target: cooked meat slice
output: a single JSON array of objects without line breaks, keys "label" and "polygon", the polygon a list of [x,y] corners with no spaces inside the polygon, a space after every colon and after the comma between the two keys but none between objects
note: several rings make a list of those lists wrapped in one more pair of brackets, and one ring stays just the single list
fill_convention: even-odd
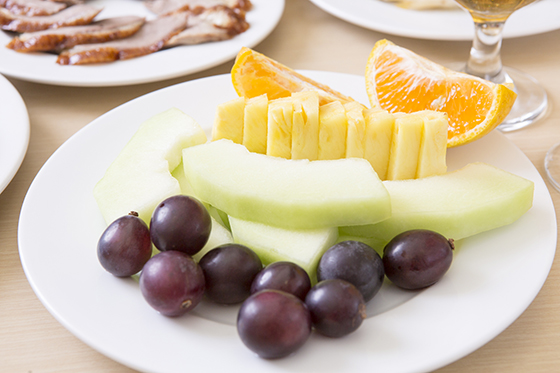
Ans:
[{"label": "cooked meat slice", "polygon": [[7,47],[20,52],[49,51],[59,51],[80,44],[100,43],[113,40],[120,39],[131,36],[138,31],[145,21],[142,17],[132,16],[124,16],[122,17],[109,18],[94,22],[88,25],[64,27],[28,33],[24,33],[12,39]]},{"label": "cooked meat slice", "polygon": [[49,1],[37,0],[0,0],[0,7],[3,7],[7,9],[12,13],[17,15],[38,16],[42,16],[54,14],[64,9],[67,5],[63,3],[57,3]]},{"label": "cooked meat slice", "polygon": [[47,0],[51,2],[63,3],[69,6],[71,5],[82,4],[86,1],[84,0]]},{"label": "cooked meat slice", "polygon": [[72,48],[61,53],[56,62],[63,65],[87,64],[92,63],[109,62],[121,59],[128,59],[152,53],[161,49],[170,38],[185,28],[187,23],[188,13],[185,12],[157,18],[153,20],[147,21],[137,33],[128,38],[99,44],[79,45]]},{"label": "cooked meat slice", "polygon": [[199,12],[205,9],[214,7],[218,5],[222,5],[231,8],[239,9],[245,11],[251,10],[252,5],[250,0],[145,0],[144,3],[147,8],[154,13],[159,15],[172,13],[178,11],[190,10]]},{"label": "cooked meat slice", "polygon": [[227,40],[247,30],[249,26],[245,19],[244,15],[229,8],[224,6],[217,6],[206,10],[199,14],[190,13],[187,24],[187,28],[178,34],[172,37],[166,44],[166,46],[185,45],[189,45],[215,41]]},{"label": "cooked meat slice", "polygon": [[77,5],[66,8],[55,14],[47,16],[34,16],[34,17],[19,15],[15,15],[4,8],[0,8],[0,28],[4,30],[19,32],[21,33],[45,30],[51,28],[89,24],[102,9],[83,4],[85,5]]}]

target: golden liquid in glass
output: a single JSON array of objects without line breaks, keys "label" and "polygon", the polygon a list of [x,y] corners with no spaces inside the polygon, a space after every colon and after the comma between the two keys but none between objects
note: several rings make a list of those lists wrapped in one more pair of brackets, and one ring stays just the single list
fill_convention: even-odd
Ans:
[{"label": "golden liquid in glass", "polygon": [[508,17],[516,10],[536,1],[537,0],[454,0],[470,12],[475,22],[505,22]]}]

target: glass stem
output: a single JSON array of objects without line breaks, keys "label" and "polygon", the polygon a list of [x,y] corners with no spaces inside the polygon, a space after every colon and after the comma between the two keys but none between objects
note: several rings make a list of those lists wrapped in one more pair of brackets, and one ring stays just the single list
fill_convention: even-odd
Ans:
[{"label": "glass stem", "polygon": [[507,76],[503,70],[500,55],[502,40],[502,31],[504,26],[504,22],[475,22],[475,35],[466,68],[466,72],[468,73],[496,83],[503,83],[507,81]]}]

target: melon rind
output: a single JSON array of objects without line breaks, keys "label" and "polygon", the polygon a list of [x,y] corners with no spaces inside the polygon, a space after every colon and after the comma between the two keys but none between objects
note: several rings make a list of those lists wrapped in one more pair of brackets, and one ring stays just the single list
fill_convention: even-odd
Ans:
[{"label": "melon rind", "polygon": [[172,108],[154,116],[142,123],[139,128],[109,167],[101,180],[94,187],[93,194],[100,210],[107,224],[131,211],[136,211],[141,219],[149,223],[154,207],[167,197],[181,193],[180,183],[170,174],[181,162],[182,149],[195,145],[203,144],[207,141],[206,135],[196,121],[178,109]]}]

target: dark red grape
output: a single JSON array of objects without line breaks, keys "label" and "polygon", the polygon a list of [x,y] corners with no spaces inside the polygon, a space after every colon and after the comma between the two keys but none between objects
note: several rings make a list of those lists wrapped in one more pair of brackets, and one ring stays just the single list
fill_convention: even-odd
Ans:
[{"label": "dark red grape", "polygon": [[313,326],[320,333],[329,337],[338,338],[351,333],[358,329],[362,322],[366,317],[366,307],[362,295],[358,289],[350,283],[346,281],[338,279],[320,281],[308,292],[305,302],[310,312]]},{"label": "dark red grape", "polygon": [[107,227],[101,236],[97,248],[98,259],[103,267],[112,274],[119,277],[125,277],[133,275],[140,271],[146,262],[150,259],[152,252],[152,244],[148,227],[138,216],[137,212],[131,212],[129,215],[118,218]]},{"label": "dark red grape", "polygon": [[168,198],[161,202],[155,209],[152,215],[150,226],[151,237],[154,244],[160,251],[176,250],[191,255],[198,253],[204,246],[208,240],[211,230],[211,219],[209,214],[204,205],[195,198],[183,195],[177,195]]},{"label": "dark red grape", "polygon": [[429,230],[411,230],[400,234],[393,238],[384,248],[383,261],[386,275],[394,284],[402,288],[409,289],[418,289],[427,287],[440,280],[450,267],[452,262],[454,245],[453,240],[449,240],[440,234]]},{"label": "dark red grape", "polygon": [[341,279],[349,282],[355,286],[361,293],[366,303],[374,297],[382,286],[384,278],[384,272],[383,263],[381,258],[374,249],[364,243],[357,241],[348,240],[336,244],[327,250],[323,255],[318,265],[317,272],[317,278],[318,282],[329,279]]},{"label": "dark red grape", "polygon": [[281,290],[294,295],[303,300],[311,287],[311,282],[309,276],[305,270],[296,264],[291,262],[276,262],[270,264],[257,274],[251,286],[251,293],[255,293],[261,290],[270,289]]},{"label": "dark red grape", "polygon": [[204,274],[206,282],[206,296],[211,300],[217,303],[226,304],[232,304],[239,303],[245,300],[250,294],[251,285],[255,277],[262,270],[262,263],[256,253],[249,248],[245,246],[237,244],[224,244],[213,249],[208,252],[200,259],[199,264]]},{"label": "dark red grape", "polygon": [[142,271],[140,277],[140,288],[143,295],[147,302],[155,309],[164,315],[173,317],[182,315],[196,307],[203,297],[205,286],[204,276],[198,264],[187,254],[177,251],[167,251],[159,253],[154,256],[147,262]]},{"label": "dark red grape", "polygon": [[293,353],[303,346],[311,333],[312,327],[310,315],[305,303],[298,298],[286,292],[275,290],[263,290],[252,295],[243,303],[239,311],[237,321],[238,334],[245,345],[251,350],[263,358],[271,359],[284,357]]}]

